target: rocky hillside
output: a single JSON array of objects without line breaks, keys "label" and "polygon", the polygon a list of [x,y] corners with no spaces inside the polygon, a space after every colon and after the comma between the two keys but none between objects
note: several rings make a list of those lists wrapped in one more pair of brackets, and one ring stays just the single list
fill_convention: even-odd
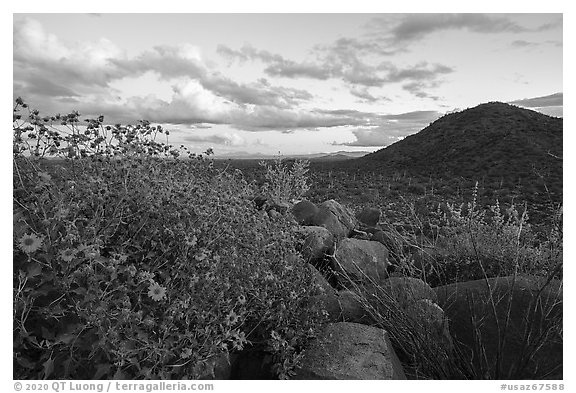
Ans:
[{"label": "rocky hillside", "polygon": [[563,120],[511,105],[492,101],[460,112],[445,115],[419,132],[383,149],[355,160],[355,165],[373,169],[406,171],[419,175],[447,178],[460,177],[482,181],[488,180],[526,187],[541,186],[539,191],[551,193],[554,199],[561,199],[562,191],[562,174]]}]

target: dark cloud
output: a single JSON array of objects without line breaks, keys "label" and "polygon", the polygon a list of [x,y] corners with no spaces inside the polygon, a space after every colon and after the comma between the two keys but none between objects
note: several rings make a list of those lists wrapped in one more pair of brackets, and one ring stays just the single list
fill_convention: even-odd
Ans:
[{"label": "dark cloud", "polygon": [[373,95],[369,92],[367,88],[356,88],[352,87],[350,90],[350,94],[360,99],[361,102],[367,102],[371,103],[376,102],[382,100],[388,100],[387,98],[383,97],[377,97]]},{"label": "dark cloud", "polygon": [[402,69],[398,69],[395,67],[391,67],[387,79],[390,82],[401,82],[406,80],[413,81],[422,81],[435,80],[439,75],[452,73],[454,70],[447,66],[440,64],[434,64],[430,65],[426,62],[422,62],[413,66]]},{"label": "dark cloud", "polygon": [[517,33],[529,31],[529,29],[519,25],[508,18],[503,16],[480,14],[409,14],[391,28],[389,20],[384,18],[376,19],[371,23],[371,27],[387,33],[392,43],[396,44],[419,40],[423,38],[427,35],[435,32],[449,30],[467,30],[479,33],[493,33],[510,32]]},{"label": "dark cloud", "polygon": [[163,79],[168,79],[185,76],[194,79],[203,79],[208,77],[208,72],[200,58],[196,48],[190,45],[163,45],[159,46],[155,46],[152,50],[146,51],[132,59],[123,58],[110,60],[127,75],[135,76],[143,74],[149,71],[154,71]]},{"label": "dark cloud", "polygon": [[413,95],[419,98],[423,98],[430,99],[437,101],[441,98],[428,92],[438,86],[437,81],[433,80],[431,81],[415,81],[407,83],[401,86],[403,89],[409,92]]},{"label": "dark cloud", "polygon": [[509,102],[511,104],[530,108],[543,107],[548,107],[563,106],[563,93],[556,93],[550,95],[532,98],[522,99]]},{"label": "dark cloud", "polygon": [[233,102],[241,104],[266,105],[274,106],[280,108],[291,108],[300,102],[312,99],[313,97],[309,92],[300,89],[277,87],[273,87],[268,84],[261,81],[250,84],[239,84],[229,79],[222,76],[218,76],[204,79],[200,81],[202,86],[216,95],[227,99]]},{"label": "dark cloud", "polygon": [[62,84],[54,82],[54,80],[48,79],[41,75],[34,73],[29,74],[26,79],[27,80],[16,83],[15,82],[13,91],[18,91],[20,95],[27,97],[34,94],[39,91],[41,91],[43,95],[47,95],[55,98],[68,97],[78,97],[81,95]]},{"label": "dark cloud", "polygon": [[325,80],[331,77],[331,70],[321,65],[310,63],[299,63],[286,59],[282,56],[265,50],[259,50],[249,45],[245,45],[238,50],[232,49],[224,45],[220,45],[216,48],[218,53],[232,60],[235,59],[242,61],[255,60],[259,60],[269,65],[264,70],[267,75],[272,76],[277,76],[291,78],[308,78],[321,80]]},{"label": "dark cloud", "polygon": [[27,18],[15,20],[13,27],[13,77],[22,91],[17,93],[27,96],[32,95],[51,97],[76,96],[80,95],[105,94],[111,80],[121,78],[128,75],[109,61],[113,58],[121,56],[121,52],[110,42],[104,39],[94,42],[72,45],[65,45],[55,36],[47,33],[37,21]]},{"label": "dark cloud", "polygon": [[[14,78],[13,93],[15,97],[22,96],[37,108],[47,113],[64,112],[75,110],[87,115],[105,113],[108,121],[130,123],[140,119],[179,124],[232,124],[236,127],[256,130],[271,129],[287,129],[293,127],[319,127],[345,124],[347,119],[298,110],[299,105],[314,98],[307,90],[275,86],[263,78],[251,83],[239,83],[217,72],[211,71],[202,60],[196,47],[189,45],[160,45],[130,58],[107,40],[75,46],[61,41],[57,37],[46,32],[39,23],[31,19],[21,19],[14,22]],[[134,97],[123,101],[111,86],[112,82],[128,77],[135,78],[151,71],[164,80],[188,80],[192,83],[176,83],[172,100],[167,101],[152,97]]]}]

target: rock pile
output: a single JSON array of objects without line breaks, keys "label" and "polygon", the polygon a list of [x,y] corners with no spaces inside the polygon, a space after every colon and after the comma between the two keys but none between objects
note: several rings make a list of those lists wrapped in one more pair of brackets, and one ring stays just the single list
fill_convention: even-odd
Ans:
[{"label": "rock pile", "polygon": [[[477,363],[474,369],[486,369],[486,375],[507,379],[562,379],[562,288],[560,283],[545,283],[534,277],[506,277],[459,283],[433,289],[421,279],[391,275],[395,256],[400,254],[401,246],[392,234],[385,232],[379,225],[382,213],[377,209],[367,208],[355,215],[333,199],[318,205],[308,201],[301,201],[290,207],[268,206],[261,201],[255,201],[268,211],[283,214],[290,212],[299,225],[302,238],[301,254],[308,266],[321,293],[311,300],[320,304],[330,318],[325,330],[303,351],[303,360],[296,372],[295,379],[406,379],[405,372],[389,340],[389,332],[382,329],[380,321],[391,313],[399,313],[426,331],[426,337],[436,342],[447,354],[460,353]],[[250,377],[265,379],[271,376],[264,360],[251,360],[249,368],[234,366],[230,375],[237,378]],[[526,350],[523,341],[527,334],[536,337],[543,337],[543,345]],[[212,364],[208,374],[225,375],[224,361]]]}]

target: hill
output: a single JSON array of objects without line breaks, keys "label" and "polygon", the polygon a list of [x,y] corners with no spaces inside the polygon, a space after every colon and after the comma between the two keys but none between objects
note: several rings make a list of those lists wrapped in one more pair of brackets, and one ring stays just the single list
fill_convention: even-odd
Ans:
[{"label": "hill", "polygon": [[446,115],[432,123],[421,131],[383,149],[367,155],[354,161],[354,166],[386,171],[406,171],[412,174],[447,179],[456,177],[488,182],[497,182],[502,186],[527,188],[533,191],[550,193],[555,200],[561,199],[562,189],[563,119],[545,115],[537,112],[498,102],[491,102],[458,112]]}]

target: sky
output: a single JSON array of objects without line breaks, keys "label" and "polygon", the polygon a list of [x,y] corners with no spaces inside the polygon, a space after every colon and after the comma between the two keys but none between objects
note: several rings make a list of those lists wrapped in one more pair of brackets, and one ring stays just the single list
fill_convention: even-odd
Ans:
[{"label": "sky", "polygon": [[75,109],[87,117],[103,114],[107,123],[133,123],[143,118],[170,130],[170,143],[201,152],[211,147],[218,156],[253,154],[304,154],[341,151],[376,151],[422,129],[443,114],[491,101],[508,102],[555,116],[563,116],[563,14],[380,14],[376,13],[304,14],[68,14],[13,14],[13,98],[20,97],[45,114],[67,113]]}]

